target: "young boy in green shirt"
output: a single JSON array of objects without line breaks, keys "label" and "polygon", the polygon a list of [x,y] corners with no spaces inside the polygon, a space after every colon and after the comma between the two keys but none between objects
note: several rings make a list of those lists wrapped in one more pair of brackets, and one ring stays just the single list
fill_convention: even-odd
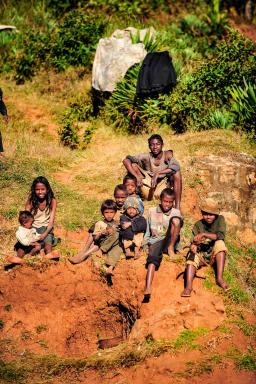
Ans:
[{"label": "young boy in green shirt", "polygon": [[216,283],[225,290],[228,290],[228,285],[223,278],[223,274],[227,250],[226,246],[224,242],[225,238],[226,228],[225,220],[223,216],[219,214],[219,210],[215,202],[212,199],[208,198],[200,205],[202,215],[202,219],[196,222],[193,228],[190,249],[187,256],[185,276],[185,288],[181,294],[182,297],[191,297],[193,280],[197,269],[204,265],[208,264],[212,265],[216,263]]}]

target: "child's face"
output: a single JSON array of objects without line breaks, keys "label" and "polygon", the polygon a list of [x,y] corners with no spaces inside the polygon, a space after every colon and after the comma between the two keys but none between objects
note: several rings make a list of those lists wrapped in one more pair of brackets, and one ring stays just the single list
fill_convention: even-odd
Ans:
[{"label": "child's face", "polygon": [[172,208],[174,203],[174,199],[173,197],[168,195],[164,195],[162,199],[160,200],[160,204],[163,211],[163,212],[167,212]]},{"label": "child's face", "polygon": [[128,207],[126,211],[127,215],[132,218],[136,216],[138,213],[137,209],[133,207]]},{"label": "child's face", "polygon": [[115,215],[116,211],[112,209],[105,209],[103,213],[104,218],[109,222],[112,221]]},{"label": "child's face", "polygon": [[214,222],[217,217],[217,215],[202,211],[201,210],[203,218],[203,219],[206,223],[211,224]]},{"label": "child's face", "polygon": [[35,192],[36,196],[40,199],[44,199],[47,193],[47,189],[45,185],[42,183],[37,183],[35,187]]},{"label": "child's face", "polygon": [[149,144],[149,148],[150,150],[155,156],[159,155],[162,151],[163,146],[162,142],[157,139],[152,139]]},{"label": "child's face", "polygon": [[32,223],[33,225],[34,220],[35,219],[32,218],[28,219],[24,224],[23,222],[23,227],[28,228],[26,229],[31,229],[32,227]]},{"label": "child's face", "polygon": [[132,195],[136,193],[136,182],[133,180],[127,180],[124,185],[125,185],[128,195]]},{"label": "child's face", "polygon": [[118,190],[117,190],[114,196],[116,204],[120,209],[123,205],[127,197],[127,193],[124,192],[126,191]]}]

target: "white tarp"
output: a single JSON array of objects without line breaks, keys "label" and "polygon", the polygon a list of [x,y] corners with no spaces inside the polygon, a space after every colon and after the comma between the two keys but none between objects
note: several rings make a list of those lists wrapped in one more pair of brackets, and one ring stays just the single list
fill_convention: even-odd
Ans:
[{"label": "white tarp", "polygon": [[[137,30],[131,27],[124,30],[116,30],[110,38],[100,39],[97,48],[92,71],[92,84],[93,88],[102,91],[113,92],[118,81],[120,81],[125,75],[128,69],[137,63],[139,63],[143,60],[147,53],[143,43],[133,44],[130,37],[130,33],[136,36]],[[140,40],[143,40],[143,36],[146,34],[147,30],[142,30],[140,33]],[[152,27],[152,33],[155,31]]]}]

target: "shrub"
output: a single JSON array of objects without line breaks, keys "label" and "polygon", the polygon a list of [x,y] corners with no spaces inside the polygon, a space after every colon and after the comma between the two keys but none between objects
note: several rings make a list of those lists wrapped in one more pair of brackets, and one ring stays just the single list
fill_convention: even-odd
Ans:
[{"label": "shrub", "polygon": [[208,122],[209,128],[211,128],[232,129],[232,128],[234,125],[234,115],[231,113],[225,110],[221,111],[222,110],[215,110],[208,115],[205,120],[206,120],[206,125]]},{"label": "shrub", "polygon": [[244,127],[247,131],[252,131],[252,133],[256,134],[255,126],[254,126],[256,119],[256,83],[252,83],[248,82],[248,84],[244,78],[244,87],[239,86],[235,85],[236,86],[231,87],[230,92],[232,99],[231,105],[232,109],[236,115],[238,121],[240,125]]},{"label": "shrub", "polygon": [[69,108],[65,112],[64,116],[61,122],[62,126],[59,131],[60,140],[64,145],[68,146],[72,149],[78,148],[80,144],[86,147],[90,142],[96,127],[93,125],[86,127],[83,134],[82,143],[79,135],[79,131],[78,122],[85,121],[91,117],[93,113],[93,108],[91,100],[91,95],[89,94],[82,95],[80,94],[74,99],[70,101]]},{"label": "shrub", "polygon": [[35,75],[36,71],[43,66],[51,66],[55,68],[59,71],[65,70],[68,66],[83,66],[87,69],[91,67],[92,56],[96,48],[97,43],[104,31],[106,24],[100,17],[95,17],[84,14],[80,9],[76,11],[72,11],[66,15],[63,21],[58,28],[50,29],[46,31],[41,31],[30,29],[24,34],[23,43],[23,47],[19,54],[16,66],[16,82],[21,83]]},{"label": "shrub", "polygon": [[247,80],[256,78],[256,58],[254,54],[256,47],[253,42],[231,30],[226,39],[217,45],[217,52],[216,56],[207,61],[192,74],[179,84],[171,95],[168,101],[169,114],[172,116],[172,123],[177,132],[187,130],[191,125],[198,129],[203,129],[207,128],[205,121],[206,111],[211,107],[217,109],[223,107],[223,105],[228,105],[230,96],[230,86],[240,85],[243,80],[243,76]]},{"label": "shrub", "polygon": [[78,147],[79,143],[78,128],[77,124],[74,124],[74,121],[72,117],[68,114],[65,115],[62,121],[62,126],[59,130],[59,134],[61,142],[66,146],[68,146],[72,149],[74,149]]}]

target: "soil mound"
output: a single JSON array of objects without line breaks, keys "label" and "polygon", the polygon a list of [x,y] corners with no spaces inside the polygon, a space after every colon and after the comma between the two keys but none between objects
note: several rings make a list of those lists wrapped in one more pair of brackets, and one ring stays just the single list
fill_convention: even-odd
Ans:
[{"label": "soil mound", "polygon": [[55,353],[64,356],[86,356],[97,351],[99,339],[110,339],[116,337],[125,339],[129,336],[130,341],[141,340],[151,334],[155,338],[175,338],[183,329],[198,327],[207,327],[212,329],[218,326],[225,316],[222,300],[203,288],[201,280],[195,279],[195,292],[190,299],[180,299],[180,293],[183,287],[183,278],[176,280],[176,275],[183,271],[183,266],[164,261],[153,282],[153,290],[151,302],[147,304],[142,304],[145,275],[144,258],[142,258],[136,261],[121,260],[112,279],[112,286],[108,285],[104,277],[95,266],[95,262],[91,260],[78,265],[72,265],[67,262],[52,262],[29,266],[24,266],[17,269],[1,273],[0,293],[1,317],[4,325],[2,331],[2,338],[12,340],[16,345],[17,353],[27,350],[43,354]]}]

